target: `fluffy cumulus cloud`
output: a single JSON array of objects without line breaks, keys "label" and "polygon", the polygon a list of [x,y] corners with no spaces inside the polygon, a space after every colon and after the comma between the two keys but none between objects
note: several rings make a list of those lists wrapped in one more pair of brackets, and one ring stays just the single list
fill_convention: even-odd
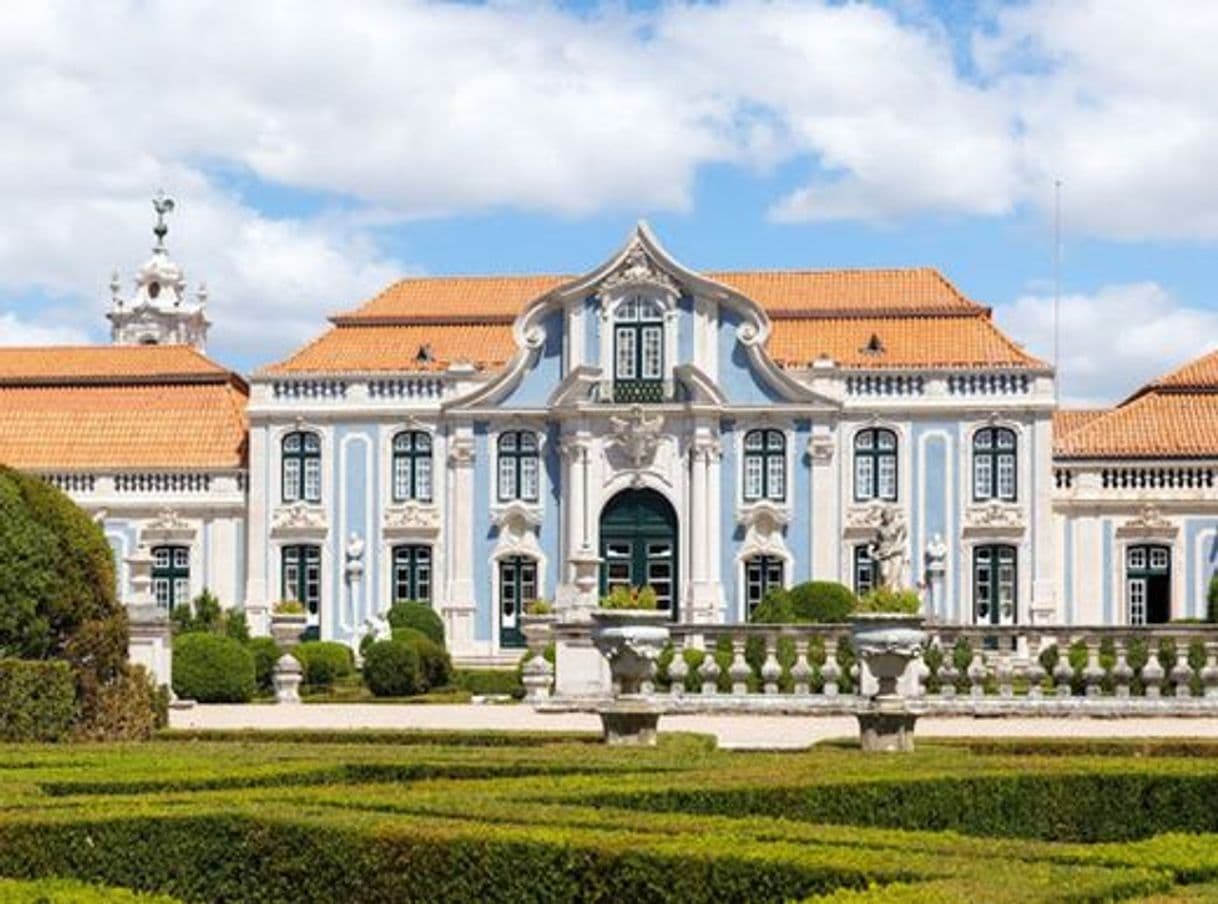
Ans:
[{"label": "fluffy cumulus cloud", "polygon": [[[1209,0],[1175,0],[1170,13],[1140,0],[1032,0],[961,28],[946,28],[917,3],[870,6],[806,0],[727,0],[719,5],[667,4],[639,12],[615,4],[589,10],[537,3],[446,4],[381,0],[273,0],[241,5],[213,0],[50,2],[0,5],[0,298],[45,294],[103,307],[110,268],[139,259],[149,211],[133,201],[162,184],[183,199],[170,246],[212,285],[218,341],[260,360],[275,356],[315,329],[320,314],[348,306],[411,264],[388,255],[377,243],[378,225],[507,208],[573,218],[612,210],[689,210],[699,171],[711,164],[808,174],[802,183],[771,199],[771,217],[784,222],[845,219],[886,222],[928,212],[994,217],[1041,205],[1054,176],[1067,180],[1072,228],[1115,238],[1218,238],[1218,95],[1208,89],[1217,73],[1218,8]],[[216,174],[245,173],[253,184],[321,199],[304,210],[277,211]],[[21,309],[25,323],[51,325],[53,314]],[[225,309],[243,313],[239,332]]]},{"label": "fluffy cumulus cloud", "polygon": [[[1059,300],[1060,352],[1059,374],[1063,402],[1070,405],[1106,406],[1125,398],[1141,385],[1218,346],[1218,310],[1183,307],[1163,287],[1153,282],[1108,285],[1091,294],[1066,294]],[[1052,360],[1054,313],[1052,296],[1028,295],[995,309],[995,318],[1011,334],[1026,340],[1029,350],[1047,360]]]}]

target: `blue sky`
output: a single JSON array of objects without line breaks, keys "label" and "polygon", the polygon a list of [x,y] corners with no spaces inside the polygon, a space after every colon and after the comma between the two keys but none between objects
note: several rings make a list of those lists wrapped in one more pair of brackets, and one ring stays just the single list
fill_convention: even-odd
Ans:
[{"label": "blue sky", "polygon": [[192,282],[209,281],[214,356],[244,371],[277,359],[324,327],[324,314],[351,307],[391,279],[408,273],[575,272],[594,266],[615,249],[636,219],[646,218],[679,260],[704,269],[937,266],[969,295],[988,304],[1012,336],[1045,356],[1051,347],[1052,182],[1063,179],[1063,387],[1073,403],[1105,403],[1218,342],[1218,303],[1211,288],[1218,226],[1218,103],[1208,88],[1217,76],[1218,4],[1178,0],[1169,19],[1146,0],[837,3],[744,1],[712,4],[316,2],[305,21],[287,0],[246,8],[205,0],[164,4],[109,0],[95,4],[10,4],[0,12],[0,191],[0,343],[103,341],[111,268],[127,280],[148,253],[152,191],[162,186],[179,200],[168,245]]}]

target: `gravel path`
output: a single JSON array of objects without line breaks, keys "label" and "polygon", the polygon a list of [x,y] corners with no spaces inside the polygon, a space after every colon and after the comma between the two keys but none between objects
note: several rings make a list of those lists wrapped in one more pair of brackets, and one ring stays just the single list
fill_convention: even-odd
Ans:
[{"label": "gravel path", "polygon": [[[308,704],[295,706],[259,705],[203,705],[171,711],[171,727],[185,729],[411,729],[444,730],[600,731],[599,717],[589,714],[541,714],[524,705],[481,705]],[[1107,719],[999,718],[923,718],[917,725],[917,738],[946,737],[1171,738],[1218,738],[1218,718]],[[857,737],[857,724],[852,717],[825,717],[713,715],[679,715],[662,717],[660,730],[715,734],[721,747],[739,749],[800,749],[828,739]]]}]

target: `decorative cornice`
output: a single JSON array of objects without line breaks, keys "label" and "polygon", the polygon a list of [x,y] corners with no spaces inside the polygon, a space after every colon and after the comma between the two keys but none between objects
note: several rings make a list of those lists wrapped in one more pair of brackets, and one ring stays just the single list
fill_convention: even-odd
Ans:
[{"label": "decorative cornice", "polygon": [[964,525],[964,533],[987,533],[1021,534],[1026,528],[1026,518],[1023,506],[993,501],[988,503],[970,506],[965,510]]},{"label": "decorative cornice", "polygon": [[665,272],[658,267],[641,243],[636,238],[619,267],[606,277],[598,286],[598,295],[603,301],[610,296],[618,295],[622,290],[641,288],[650,289],[672,296],[679,294],[680,289],[677,283]]},{"label": "decorative cornice", "polygon": [[1118,527],[1116,532],[1118,536],[1124,537],[1147,538],[1159,538],[1170,539],[1176,537],[1180,528],[1169,519],[1165,517],[1161,509],[1153,503],[1147,503],[1142,506],[1139,514]]},{"label": "decorative cornice", "polygon": [[408,501],[388,507],[384,510],[383,528],[386,533],[401,534],[405,533],[430,534],[438,533],[440,526],[439,514],[434,504],[424,503],[413,500]]}]

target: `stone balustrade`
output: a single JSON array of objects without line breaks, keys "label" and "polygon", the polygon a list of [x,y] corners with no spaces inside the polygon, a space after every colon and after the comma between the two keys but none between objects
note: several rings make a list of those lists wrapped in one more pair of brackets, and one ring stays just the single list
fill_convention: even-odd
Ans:
[{"label": "stone balustrade", "polygon": [[[1050,716],[1218,716],[1218,625],[1175,625],[1139,627],[988,627],[926,624],[928,640],[924,653],[907,668],[898,688],[908,710],[919,715]],[[849,625],[679,625],[671,625],[671,646],[658,661],[641,695],[664,713],[726,713],[853,714],[875,694],[875,681],[856,660]],[[594,711],[615,694],[609,691],[599,697],[532,696],[542,709]],[[580,632],[573,625],[564,625],[561,633],[569,638]]]}]

